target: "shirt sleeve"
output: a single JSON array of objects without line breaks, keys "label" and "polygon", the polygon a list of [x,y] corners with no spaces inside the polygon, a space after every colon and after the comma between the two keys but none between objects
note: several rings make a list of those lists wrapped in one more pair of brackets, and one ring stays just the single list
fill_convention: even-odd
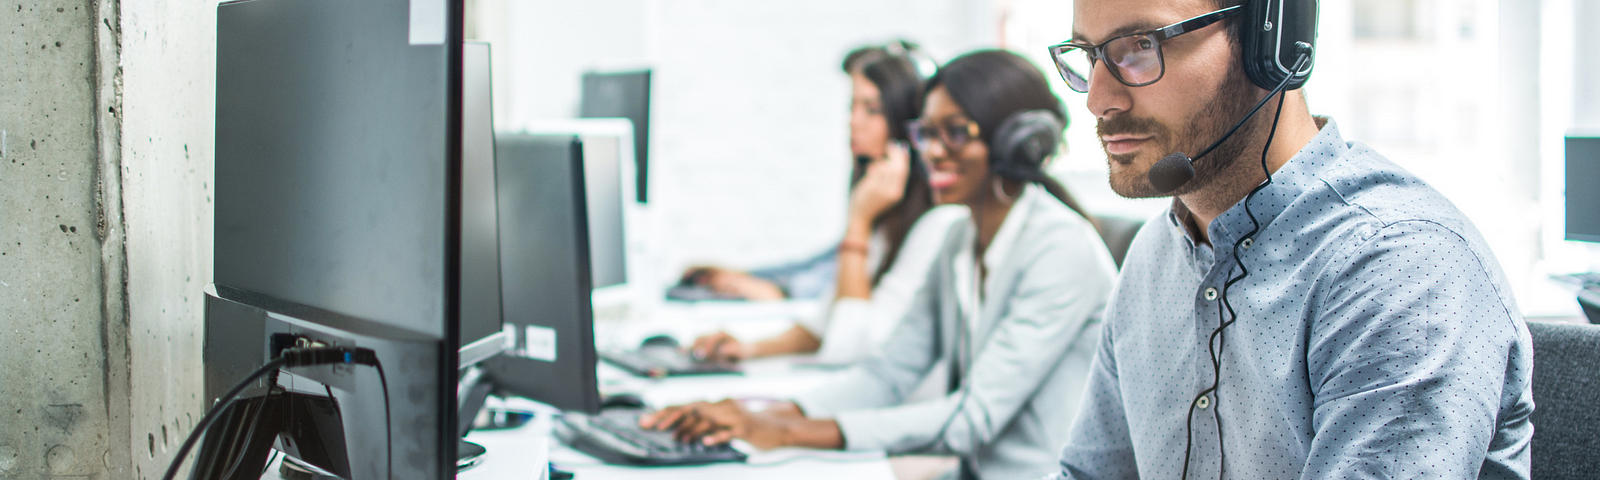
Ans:
[{"label": "shirt sleeve", "polygon": [[1060,457],[1060,471],[1045,480],[1122,479],[1138,479],[1138,474],[1129,426],[1123,404],[1115,356],[1115,312],[1108,312],[1091,370],[1079,412]]},{"label": "shirt sleeve", "polygon": [[[1039,251],[1024,254],[1016,289],[1012,293],[1005,314],[999,319],[972,363],[963,389],[930,401],[876,409],[839,412],[836,418],[849,448],[895,452],[928,451],[970,455],[994,441],[1021,411],[1089,322],[1101,314],[1111,285],[1111,263],[1094,255],[1092,242],[1100,242],[1089,229],[1081,232],[1051,230],[1040,232],[1055,239],[1041,244]],[[903,350],[898,333],[892,350]],[[953,296],[953,287],[939,290]],[[876,357],[867,366],[880,363]]]},{"label": "shirt sleeve", "polygon": [[[830,418],[845,410],[878,408],[898,403],[909,396],[936,361],[939,337],[935,325],[937,321],[937,292],[931,291],[935,282],[925,281],[913,296],[911,304],[892,332],[895,340],[867,360],[837,374],[821,387],[796,397],[795,402],[809,418]],[[937,270],[929,270],[928,275],[937,275]]]},{"label": "shirt sleeve", "polygon": [[932,209],[916,222],[905,238],[895,261],[872,290],[870,299],[838,298],[826,312],[829,318],[823,321],[808,322],[804,325],[814,333],[825,332],[818,337],[825,339],[817,356],[820,361],[826,363],[851,363],[867,358],[887,341],[900,319],[906,315],[918,290],[928,281],[928,276],[948,232],[955,223],[965,218],[965,211],[954,208]]},{"label": "shirt sleeve", "polygon": [[837,248],[830,248],[811,257],[786,264],[750,270],[749,273],[753,276],[771,281],[782,289],[792,299],[816,299],[832,292],[837,265]]},{"label": "shirt sleeve", "polygon": [[1519,396],[1502,394],[1515,383],[1522,318],[1496,288],[1491,263],[1458,234],[1431,222],[1411,221],[1385,226],[1333,264],[1319,289],[1324,292],[1311,307],[1315,320],[1310,327],[1306,354],[1309,381],[1314,397],[1311,440],[1301,478],[1479,478],[1489,451],[1521,451],[1521,478],[1526,478],[1527,434],[1496,440],[1502,430],[1530,432],[1531,405],[1516,401]]}]

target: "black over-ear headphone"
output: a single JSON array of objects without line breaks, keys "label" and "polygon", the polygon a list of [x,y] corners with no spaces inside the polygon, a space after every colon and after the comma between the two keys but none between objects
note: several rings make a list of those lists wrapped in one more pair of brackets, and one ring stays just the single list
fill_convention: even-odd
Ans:
[{"label": "black over-ear headphone", "polygon": [[1248,15],[1240,20],[1244,24],[1234,30],[1242,45],[1242,61],[1249,79],[1260,88],[1268,89],[1271,93],[1265,97],[1229,131],[1192,158],[1181,152],[1171,153],[1154,164],[1147,175],[1155,190],[1163,193],[1175,191],[1194,177],[1193,162],[1207,155],[1235,133],[1271,99],[1284,91],[1299,88],[1309,79],[1315,54],[1314,46],[1317,24],[1317,0],[1247,0]]},{"label": "black over-ear headphone", "polygon": [[[1230,288],[1249,275],[1240,249],[1244,242],[1253,240],[1262,227],[1249,208],[1254,196],[1273,182],[1271,172],[1267,167],[1266,158],[1281,117],[1285,91],[1300,88],[1309,78],[1315,53],[1314,45],[1317,25],[1317,0],[1248,0],[1248,16],[1237,30],[1242,46],[1242,60],[1248,76],[1254,84],[1271,92],[1228,132],[1195,158],[1203,157],[1228,138],[1274,97],[1278,97],[1277,110],[1261,153],[1261,167],[1266,180],[1249,192],[1241,204],[1253,227],[1239,236],[1232,247],[1232,258],[1240,273],[1230,276],[1223,286],[1220,296],[1219,324],[1208,337],[1208,352],[1212,365],[1213,383],[1191,401],[1186,417],[1186,446],[1181,479],[1188,479],[1193,442],[1193,419],[1196,409],[1218,401],[1223,355],[1226,342],[1224,331],[1239,319],[1229,299]],[[1149,176],[1153,186],[1164,192],[1177,189],[1193,177],[1193,160],[1181,153],[1173,153],[1162,159],[1151,169]],[[1217,431],[1219,458],[1226,459],[1218,404],[1210,409]],[[1219,464],[1218,478],[1222,477],[1225,464]]]},{"label": "black over-ear headphone", "polygon": [[1303,86],[1310,76],[1314,62],[1309,61],[1296,73],[1293,68],[1300,54],[1296,42],[1303,42],[1314,49],[1318,22],[1318,0],[1247,0],[1247,13],[1234,30],[1242,45],[1242,59],[1247,75],[1255,85],[1263,89],[1272,90],[1292,73],[1295,78],[1287,85],[1286,90],[1294,90]]},{"label": "black over-ear headphone", "polygon": [[1043,161],[1055,153],[1062,140],[1062,135],[1065,125],[1055,113],[1043,108],[1012,113],[1002,122],[990,139],[990,170],[1002,178],[1020,181],[1033,181],[1040,173]]}]

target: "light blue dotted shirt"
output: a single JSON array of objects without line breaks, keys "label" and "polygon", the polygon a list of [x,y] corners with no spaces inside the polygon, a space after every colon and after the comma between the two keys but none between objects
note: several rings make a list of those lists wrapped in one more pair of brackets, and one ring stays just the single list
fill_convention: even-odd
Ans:
[{"label": "light blue dotted shirt", "polygon": [[1250,206],[1263,228],[1239,254],[1250,274],[1227,292],[1239,320],[1225,330],[1219,391],[1197,402],[1215,376],[1206,341],[1224,315],[1220,291],[1237,271],[1231,246],[1252,227],[1241,203],[1226,211],[1207,230],[1215,248],[1194,242],[1173,211],[1146,224],[1134,239],[1104,319],[1103,333],[1080,412],[1061,455],[1061,472],[1051,478],[1094,479],[1178,479],[1185,466],[1186,420],[1192,420],[1189,479],[1529,478],[1532,349],[1530,338],[1498,264],[1475,227],[1440,193],[1361,143],[1345,143],[1332,120],[1318,119],[1324,125],[1318,135],[1273,176],[1273,183],[1255,196]]}]

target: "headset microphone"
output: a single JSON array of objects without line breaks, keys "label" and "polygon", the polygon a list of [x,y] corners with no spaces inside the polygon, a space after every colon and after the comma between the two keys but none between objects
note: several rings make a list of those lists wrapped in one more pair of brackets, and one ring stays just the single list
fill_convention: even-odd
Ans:
[{"label": "headset microphone", "polygon": [[[1182,152],[1174,152],[1162,158],[1149,171],[1148,178],[1152,186],[1160,193],[1169,193],[1181,187],[1192,179],[1195,173],[1193,163],[1211,152],[1235,133],[1271,99],[1284,91],[1298,75],[1286,75],[1284,79],[1266,96],[1257,103],[1253,109],[1225,134],[1195,157],[1191,158]],[[1313,47],[1307,42],[1296,42],[1297,58],[1293,70],[1298,71],[1309,60],[1313,53]]]}]

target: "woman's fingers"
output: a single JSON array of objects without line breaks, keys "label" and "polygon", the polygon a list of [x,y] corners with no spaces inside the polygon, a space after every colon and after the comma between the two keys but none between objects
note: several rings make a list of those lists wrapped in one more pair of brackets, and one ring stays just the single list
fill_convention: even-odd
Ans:
[{"label": "woman's fingers", "polygon": [[726,444],[736,437],[735,436],[732,429],[724,429],[703,437],[702,436],[701,442],[706,445],[717,445]]},{"label": "woman's fingers", "polygon": [[640,424],[642,428],[658,430],[664,430],[672,427],[677,424],[688,414],[692,412],[693,404],[688,405],[667,407],[652,413],[644,415],[640,417]]},{"label": "woman's fingers", "polygon": [[737,340],[725,332],[718,332],[697,338],[690,348],[690,354],[697,359],[704,360],[718,360],[720,361],[725,352],[729,343],[737,343]]}]

